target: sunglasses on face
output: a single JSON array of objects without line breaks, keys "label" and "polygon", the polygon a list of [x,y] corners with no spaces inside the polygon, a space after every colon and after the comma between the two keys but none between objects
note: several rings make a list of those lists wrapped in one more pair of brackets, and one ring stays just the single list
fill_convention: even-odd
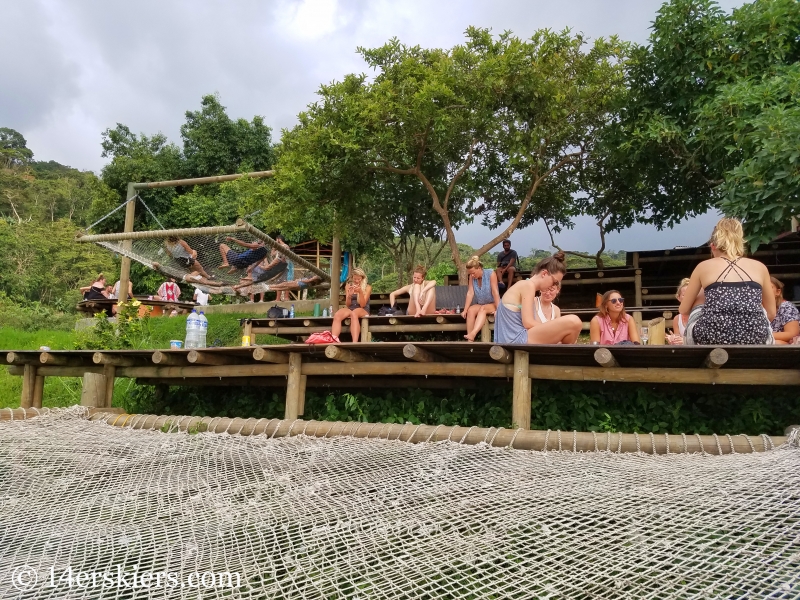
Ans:
[{"label": "sunglasses on face", "polygon": [[624,302],[624,298],[620,298],[611,298],[609,301],[613,304],[618,304],[616,303],[623,304]]}]

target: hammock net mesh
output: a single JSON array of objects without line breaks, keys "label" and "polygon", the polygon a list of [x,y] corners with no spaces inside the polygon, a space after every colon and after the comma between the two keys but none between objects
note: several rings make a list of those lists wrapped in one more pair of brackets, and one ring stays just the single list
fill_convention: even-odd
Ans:
[{"label": "hammock net mesh", "polygon": [[[129,258],[163,274],[196,286],[208,292],[232,295],[247,295],[253,293],[285,289],[292,291],[318,286],[329,287],[320,278],[298,288],[296,281],[315,275],[308,263],[304,265],[288,258],[274,266],[270,267],[279,250],[264,244],[264,239],[246,230],[218,231],[236,229],[232,226],[189,230],[164,230],[151,233],[158,237],[136,237],[137,233],[132,233],[130,238],[92,240],[90,235],[78,239],[82,241],[94,241],[105,248]],[[271,244],[276,243],[268,238]]]},{"label": "hammock net mesh", "polygon": [[[122,428],[88,420],[82,408],[52,410],[27,421],[0,422],[0,598],[420,598],[443,599],[512,598],[800,598],[800,452],[795,441],[768,452],[719,456],[692,454],[661,455],[525,451],[446,442],[416,444],[382,439],[247,436]],[[82,587],[73,579],[83,572]]]}]

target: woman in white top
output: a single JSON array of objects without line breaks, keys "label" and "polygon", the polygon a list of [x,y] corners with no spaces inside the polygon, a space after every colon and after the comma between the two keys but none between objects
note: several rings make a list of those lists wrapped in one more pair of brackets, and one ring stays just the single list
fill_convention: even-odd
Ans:
[{"label": "woman in white top", "polygon": [[553,286],[543,289],[535,299],[534,306],[534,320],[540,323],[545,323],[561,317],[560,308],[553,303],[560,291],[560,283],[555,283]]}]

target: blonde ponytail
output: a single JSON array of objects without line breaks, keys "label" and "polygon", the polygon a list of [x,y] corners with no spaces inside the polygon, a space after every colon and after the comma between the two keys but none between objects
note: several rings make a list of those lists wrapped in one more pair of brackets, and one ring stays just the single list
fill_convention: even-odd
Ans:
[{"label": "blonde ponytail", "polygon": [[722,218],[716,225],[712,233],[711,241],[719,251],[726,254],[732,259],[736,259],[744,255],[744,240],[742,224],[739,220],[732,218]]}]

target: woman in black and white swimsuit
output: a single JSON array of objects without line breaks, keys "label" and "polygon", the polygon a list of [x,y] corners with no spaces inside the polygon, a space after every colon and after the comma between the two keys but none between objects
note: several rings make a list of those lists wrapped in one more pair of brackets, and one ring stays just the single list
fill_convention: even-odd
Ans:
[{"label": "woman in black and white swimsuit", "polygon": [[768,270],[761,262],[743,257],[744,246],[741,222],[735,219],[723,218],[716,224],[710,243],[713,258],[702,262],[694,270],[679,310],[682,315],[688,316],[699,291],[703,289],[705,293],[705,303],[701,314],[693,324],[692,338],[695,345],[753,345],[774,343],[769,321],[775,317],[776,308]]}]

